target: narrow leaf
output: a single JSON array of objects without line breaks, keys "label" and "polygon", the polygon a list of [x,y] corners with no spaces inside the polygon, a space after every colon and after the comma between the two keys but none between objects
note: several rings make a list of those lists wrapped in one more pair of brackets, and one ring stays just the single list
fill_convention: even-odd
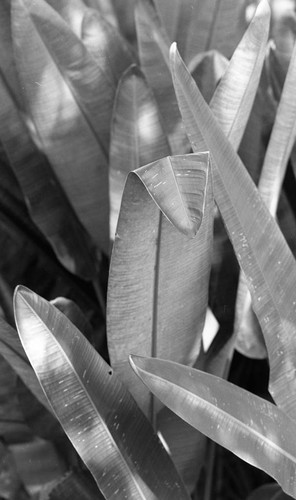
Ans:
[{"label": "narrow leaf", "polygon": [[108,290],[107,326],[109,351],[112,366],[129,388],[146,415],[155,417],[155,409],[148,393],[142,390],[128,364],[128,355],[132,352],[149,356],[163,356],[186,364],[195,362],[196,348],[200,343],[206,311],[211,254],[212,230],[212,204],[211,181],[208,169],[208,154],[202,153],[197,155],[188,155],[165,158],[140,168],[129,175],[124,191],[111,262]]},{"label": "narrow leaf", "polygon": [[[84,46],[55,11],[42,0],[38,3],[19,0],[12,0],[12,30],[18,70],[25,94],[27,107],[37,130],[41,145],[78,216],[98,247],[109,253],[108,220],[108,183],[106,158],[98,138],[98,127],[94,122],[108,126],[103,116],[110,111],[111,116],[110,100],[100,88],[100,73],[95,63],[91,61]],[[103,109],[100,108],[104,100]]]},{"label": "narrow leaf", "polygon": [[0,138],[15,175],[22,189],[31,218],[50,243],[61,263],[70,271],[85,279],[92,280],[97,271],[97,265],[94,249],[89,237],[78,219],[55,176],[45,156],[40,152],[31,138],[28,129],[0,75]]},{"label": "narrow leaf", "polygon": [[295,497],[296,493],[295,477],[296,469],[296,424],[286,414],[271,403],[222,379],[206,373],[168,361],[157,359],[147,359],[136,356],[130,356],[131,364],[136,373],[161,401],[174,411],[191,425],[219,444],[225,447],[247,462],[263,470],[277,481],[285,492]]},{"label": "narrow leaf", "polygon": [[171,149],[173,154],[180,154],[189,152],[189,144],[181,121],[181,117],[174,90],[169,67],[169,42],[154,9],[147,0],[142,0],[136,6],[135,16],[136,28],[141,67],[149,85],[153,91],[158,104],[163,123],[164,130],[168,138]]},{"label": "narrow leaf", "polygon": [[110,232],[114,239],[122,195],[127,176],[130,171],[163,157],[170,153],[169,146],[163,131],[158,109],[153,95],[142,73],[136,66],[132,66],[123,75],[118,87],[113,114],[110,153],[110,204],[111,208],[110,221]]},{"label": "narrow leaf", "polygon": [[267,347],[271,369],[270,378],[270,390],[274,399],[281,409],[293,418],[296,418],[296,397],[294,371],[295,367],[295,350],[296,298],[295,294],[296,272],[295,260],[281,232],[240,160],[221,130],[174,47],[172,47],[172,69],[175,87],[180,107],[190,140],[194,149],[196,149],[195,130],[199,131],[210,151],[213,161],[214,196],[225,223],[240,265],[245,274],[252,297],[254,309],[260,323]]},{"label": "narrow leaf", "polygon": [[[265,203],[274,218],[276,213],[283,181],[287,165],[296,137],[296,104],[294,101],[294,89],[296,82],[296,45],[295,45],[282,93],[270,139],[268,145],[258,186],[259,191]],[[236,327],[238,334],[237,344],[240,351],[247,354],[250,342],[254,346],[258,346],[259,355],[262,349],[261,333],[252,318],[252,312],[246,283],[244,283],[244,278],[241,278],[238,291],[238,300],[236,306]],[[247,331],[242,332],[240,323],[247,323]]]},{"label": "narrow leaf", "polygon": [[130,499],[189,499],[171,461],[151,427],[127,391],[108,366],[80,332],[68,321],[66,317],[42,298],[22,286],[16,290],[14,303],[17,326],[21,340],[45,392],[67,435],[93,475],[104,496],[109,499],[118,498],[118,494]]}]

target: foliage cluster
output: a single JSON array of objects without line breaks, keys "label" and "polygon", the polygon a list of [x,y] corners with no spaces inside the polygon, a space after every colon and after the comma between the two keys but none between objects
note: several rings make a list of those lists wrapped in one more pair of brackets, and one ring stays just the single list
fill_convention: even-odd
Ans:
[{"label": "foliage cluster", "polygon": [[[1,457],[0,496],[7,499],[73,500],[112,499],[233,499],[296,498],[296,307],[295,220],[296,52],[294,48],[295,16],[293,11],[280,15],[277,2],[271,2],[273,17],[267,0],[255,6],[248,0],[140,0],[123,2],[104,0],[1,0],[0,5],[0,249],[0,354],[1,390],[0,413]],[[226,380],[232,377],[238,352],[263,366],[268,383],[245,390]],[[220,445],[251,465],[249,470],[223,452]]]}]

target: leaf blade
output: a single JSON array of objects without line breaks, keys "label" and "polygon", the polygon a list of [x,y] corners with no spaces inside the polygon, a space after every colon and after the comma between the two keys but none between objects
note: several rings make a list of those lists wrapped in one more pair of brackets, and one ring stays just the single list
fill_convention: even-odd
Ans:
[{"label": "leaf blade", "polygon": [[[170,408],[196,428],[249,463],[265,471],[279,482],[286,493],[295,496],[296,490],[294,478],[296,467],[295,442],[295,423],[283,412],[274,405],[224,380],[209,374],[165,360],[140,358],[136,356],[131,356],[131,365],[143,382]],[[286,429],[283,433],[280,429]]]},{"label": "leaf blade", "polygon": [[[89,344],[81,333],[58,311],[46,301],[24,287],[18,287],[15,296],[15,313],[19,334],[31,362],[52,406],[70,439],[94,476],[101,490],[107,498],[116,499],[120,490],[128,498],[146,499],[167,498],[176,498],[189,499],[169,458],[152,429],[124,387],[112,372],[110,368]],[[174,485],[172,490],[161,477],[163,469]]]}]

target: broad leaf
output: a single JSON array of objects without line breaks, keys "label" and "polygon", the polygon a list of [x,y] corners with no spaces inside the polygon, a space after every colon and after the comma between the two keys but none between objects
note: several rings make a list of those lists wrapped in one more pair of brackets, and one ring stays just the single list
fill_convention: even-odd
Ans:
[{"label": "broad leaf", "polygon": [[124,191],[112,256],[108,290],[107,326],[109,351],[112,366],[129,388],[146,415],[155,417],[155,408],[148,392],[143,391],[128,364],[128,356],[132,351],[142,355],[161,356],[187,364],[195,362],[196,348],[200,343],[206,311],[211,254],[213,205],[207,153],[202,154],[167,157],[140,168],[129,175]]},{"label": "broad leaf", "polygon": [[210,110],[201,95],[174,46],[172,52],[172,69],[175,87],[181,111],[192,146],[196,149],[195,133],[201,134],[205,143],[210,151],[213,161],[214,196],[225,223],[240,265],[245,274],[252,297],[254,309],[263,331],[270,362],[270,391],[277,404],[292,418],[296,418],[296,397],[294,371],[295,367],[295,351],[296,297],[295,293],[296,267],[294,258],[282,234],[243,165],[218,125]]},{"label": "broad leaf", "polygon": [[269,483],[271,484],[266,484],[260,487],[255,490],[248,496],[247,500],[288,500],[292,498],[292,497],[284,493],[280,487],[280,486],[274,483]]},{"label": "broad leaf", "polygon": [[[296,82],[296,46],[295,46],[281,97],[263,165],[258,187],[260,193],[271,214],[275,217],[288,160],[290,156],[296,137],[296,104],[294,101],[294,90]],[[250,302],[250,296],[244,278],[241,278],[239,283],[238,298],[236,306],[236,326],[238,334],[237,345],[240,351],[248,355],[250,344],[253,350],[255,346],[259,346],[256,356],[262,352],[262,342],[260,332],[256,326],[256,320],[254,320]],[[241,323],[245,323],[246,328],[243,332]],[[263,346],[263,356],[265,350]]]},{"label": "broad leaf", "polygon": [[134,370],[142,380],[162,402],[193,426],[219,444],[225,447],[247,462],[263,470],[278,481],[285,492],[295,497],[296,493],[295,477],[296,469],[296,424],[282,411],[271,403],[222,379],[206,373],[168,361],[157,359],[147,359],[136,356],[131,356],[131,363]]},{"label": "broad leaf", "polygon": [[110,206],[111,210],[110,219],[110,236],[114,238],[124,186],[129,172],[139,167],[161,158],[169,154],[170,149],[163,131],[158,109],[153,95],[142,73],[136,66],[132,66],[124,74],[119,84],[114,107],[111,135],[110,156]]},{"label": "broad leaf", "polygon": [[28,356],[53,409],[58,417],[72,443],[92,473],[105,498],[112,499],[118,498],[118,493],[123,494],[130,499],[189,499],[171,461],[151,427],[127,391],[111,369],[91,346],[82,334],[55,308],[42,298],[22,286],[15,293],[15,314],[19,334]]},{"label": "broad leaf", "polygon": [[28,130],[4,82],[0,77],[0,100],[1,104],[0,113],[0,138],[15,175],[23,192],[31,218],[50,243],[62,264],[70,271],[85,279],[92,280],[97,271],[98,266],[93,246],[90,239],[77,217],[59,184],[46,158],[38,149],[31,138]]},{"label": "broad leaf", "polygon": [[169,42],[154,9],[148,0],[142,0],[137,4],[135,14],[136,28],[141,67],[149,85],[153,91],[158,104],[163,123],[164,130],[168,138],[173,155],[189,152],[190,147],[181,121],[181,117],[176,98],[169,68]]},{"label": "broad leaf", "polygon": [[102,73],[81,42],[57,13],[42,0],[38,3],[25,0],[12,0],[12,31],[18,71],[25,94],[27,106],[35,124],[42,147],[78,216],[98,247],[108,253],[109,247],[108,224],[108,183],[106,157],[111,113],[112,91],[101,91],[105,81]]},{"label": "broad leaf", "polygon": [[194,0],[174,0],[173,6],[171,0],[156,0],[156,5],[163,23],[169,34],[171,41],[176,41],[180,47],[180,51],[186,62],[188,62],[196,55],[201,52],[216,49],[228,58],[230,58],[241,37],[246,25],[242,22],[244,16],[245,0]]}]

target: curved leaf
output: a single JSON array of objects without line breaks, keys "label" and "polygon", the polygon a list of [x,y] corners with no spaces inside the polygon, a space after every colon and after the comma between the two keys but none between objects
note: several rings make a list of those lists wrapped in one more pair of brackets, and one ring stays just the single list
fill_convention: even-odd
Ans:
[{"label": "curved leaf", "polygon": [[161,26],[155,11],[148,0],[142,0],[136,6],[135,16],[136,28],[141,67],[149,85],[153,91],[159,108],[163,123],[164,130],[168,138],[170,145],[173,154],[180,154],[189,152],[190,147],[184,129],[173,86],[172,79],[169,68],[169,42]]},{"label": "curved leaf", "polygon": [[[296,104],[294,101],[294,90],[296,82],[296,45],[295,45],[280,101],[276,115],[275,121],[265,156],[258,187],[260,193],[271,214],[275,217],[276,213],[283,181],[287,165],[296,137]],[[262,335],[256,326],[256,321],[252,317],[252,313],[247,284],[241,279],[239,284],[236,317],[236,326],[238,334],[236,345],[241,352],[250,354],[249,348],[250,342],[253,348],[258,345],[256,356],[261,353],[263,343],[263,356],[265,351],[264,344],[261,339]],[[241,330],[240,322],[251,322],[246,331]],[[249,316],[249,320],[246,320],[245,314]]]},{"label": "curved leaf", "polygon": [[293,418],[296,418],[295,361],[295,353],[296,297],[295,293],[296,267],[294,258],[281,232],[240,160],[221,130],[174,47],[172,47],[172,69],[176,92],[183,117],[192,146],[196,150],[195,131],[198,130],[198,137],[202,136],[210,151],[213,163],[214,196],[226,226],[240,265],[245,274],[252,297],[254,310],[260,323],[267,347],[270,364],[270,390],[274,399],[281,409]]},{"label": "curved leaf", "polygon": [[145,413],[154,416],[156,410],[148,393],[142,390],[128,364],[128,355],[133,352],[145,355],[162,356],[188,364],[195,362],[196,348],[200,342],[206,312],[211,253],[212,231],[212,205],[211,180],[208,169],[208,154],[202,153],[197,155],[188,155],[165,158],[140,168],[129,175],[124,192],[111,261],[108,291],[107,324],[109,352],[112,366],[124,381]]},{"label": "curved leaf", "polygon": [[84,46],[58,14],[42,0],[38,3],[25,0],[12,0],[12,30],[18,70],[25,94],[27,106],[36,128],[41,145],[78,216],[98,247],[109,253],[108,218],[108,182],[106,158],[102,150],[98,136],[101,125],[108,128],[106,115],[111,116],[111,95],[107,96],[100,88],[101,73]]},{"label": "curved leaf", "polygon": [[266,484],[260,487],[255,490],[248,496],[247,500],[288,500],[292,498],[292,497],[284,493],[280,487],[280,486],[274,483],[269,483],[271,484]]},{"label": "curved leaf", "polygon": [[0,75],[0,138],[15,175],[23,192],[30,216],[40,230],[49,241],[61,263],[70,271],[85,279],[92,280],[98,269],[94,249],[89,237],[77,217],[59,184],[46,158],[38,149],[31,138],[28,129]]},{"label": "curved leaf", "polygon": [[17,288],[14,301],[17,326],[21,340],[45,392],[66,433],[92,473],[105,498],[112,499],[118,498],[118,494],[129,499],[188,499],[183,485],[177,474],[171,461],[151,427],[127,391],[108,366],[80,332],[68,321],[66,317],[42,298],[22,286]]},{"label": "curved leaf", "polygon": [[166,405],[189,423],[219,444],[225,447],[247,462],[263,470],[278,481],[285,492],[295,497],[296,493],[295,477],[296,469],[296,424],[286,414],[271,403],[222,379],[206,373],[168,361],[157,359],[147,359],[136,356],[131,356],[131,364],[136,373],[155,395]]},{"label": "curved leaf", "polygon": [[158,110],[153,94],[148,86],[142,73],[136,66],[131,66],[123,75],[118,87],[114,108],[111,134],[110,157],[110,205],[111,209],[110,220],[110,233],[114,238],[124,186],[128,173],[133,170],[167,155],[170,151],[166,138],[163,132]]},{"label": "curved leaf", "polygon": [[243,135],[248,117],[250,113],[252,104],[256,94],[264,61],[270,26],[270,8],[267,0],[261,0],[257,8],[253,18],[241,41],[236,48],[224,76],[218,86],[210,104],[212,111],[224,132],[228,137],[234,149],[238,148]]},{"label": "curved leaf", "polygon": [[171,42],[176,41],[180,47],[180,51],[187,64],[196,55],[201,52],[216,49],[228,58],[230,58],[241,37],[245,27],[243,22],[244,16],[245,0],[201,0],[197,1],[187,0],[186,1],[174,0],[173,6],[171,0],[156,0],[156,5],[163,23],[170,36]]}]

